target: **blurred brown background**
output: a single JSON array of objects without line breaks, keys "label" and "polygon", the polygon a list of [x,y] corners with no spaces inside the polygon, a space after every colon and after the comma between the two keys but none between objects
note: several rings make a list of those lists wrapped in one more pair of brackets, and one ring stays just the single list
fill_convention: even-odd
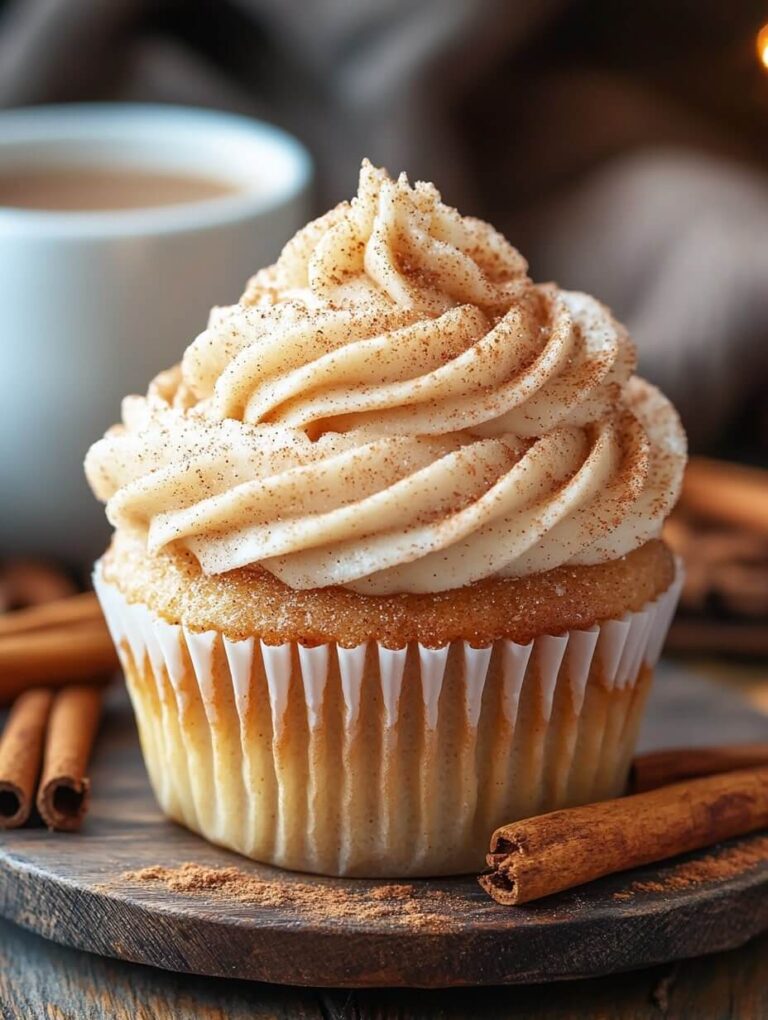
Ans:
[{"label": "blurred brown background", "polygon": [[247,112],[288,128],[309,146],[318,163],[317,211],[352,193],[361,155],[415,178],[434,179],[450,203],[495,222],[530,259],[534,275],[595,292],[627,322],[640,347],[642,372],[663,386],[681,409],[695,451],[728,453],[761,463],[768,447],[768,72],[757,59],[756,34],[768,17],[768,4],[749,0],[648,0],[636,4],[603,0],[7,0],[0,8],[0,105],[107,99],[176,102]]},{"label": "blurred brown background", "polygon": [[[768,468],[768,40],[766,0],[651,0],[629,3],[606,0],[203,0],[0,0],[0,106],[99,100],[177,103],[237,111],[283,126],[305,143],[317,161],[316,212],[354,193],[361,156],[437,184],[448,203],[492,221],[529,257],[533,276],[595,293],[627,324],[638,346],[641,372],[664,389],[681,411],[693,452]],[[666,536],[689,564],[682,611],[669,645],[683,649],[768,656],[768,472],[744,480],[705,465],[690,481]]]}]

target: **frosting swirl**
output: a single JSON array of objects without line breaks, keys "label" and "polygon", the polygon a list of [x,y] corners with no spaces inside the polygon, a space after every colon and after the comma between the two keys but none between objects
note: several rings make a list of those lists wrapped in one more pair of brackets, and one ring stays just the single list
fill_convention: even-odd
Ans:
[{"label": "frosting swirl", "polygon": [[658,391],[634,375],[635,354],[626,332],[602,305],[586,295],[531,283],[520,254],[489,226],[446,207],[433,186],[393,180],[364,162],[358,196],[310,224],[287,245],[277,263],[253,277],[239,305],[213,311],[208,328],[187,349],[180,365],[156,378],[147,395],[124,400],[123,422],[92,447],[85,462],[88,478],[114,526],[146,528],[150,552],[178,542],[193,552],[207,574],[258,564],[295,589],[342,585],[370,594],[441,591],[488,577],[535,573],[567,563],[593,563],[618,557],[656,537],[678,494],[685,460],[685,439],[674,409]]}]

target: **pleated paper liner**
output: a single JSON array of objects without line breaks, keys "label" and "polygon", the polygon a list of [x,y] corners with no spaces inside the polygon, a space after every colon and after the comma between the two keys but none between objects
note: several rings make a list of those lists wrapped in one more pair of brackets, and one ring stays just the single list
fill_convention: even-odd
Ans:
[{"label": "pleated paper liner", "polygon": [[349,649],[338,646],[265,645],[257,638],[234,641],[215,631],[198,632],[163,621],[142,604],[128,604],[116,586],[103,582],[97,565],[95,585],[123,666],[137,719],[144,758],[157,799],[166,814],[210,840],[260,861],[292,869],[331,875],[401,877],[462,873],[482,868],[491,832],[499,825],[521,817],[617,795],[624,786],[651,677],[680,593],[681,570],[669,590],[638,612],[558,636],[541,636],[524,646],[503,639],[481,649],[459,640],[437,650],[416,644],[395,651],[372,642]]}]

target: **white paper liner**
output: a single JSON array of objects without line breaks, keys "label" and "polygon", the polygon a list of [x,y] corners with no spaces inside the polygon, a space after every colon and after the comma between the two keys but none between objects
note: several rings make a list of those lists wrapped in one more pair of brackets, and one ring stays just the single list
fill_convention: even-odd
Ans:
[{"label": "white paper liner", "polygon": [[117,588],[103,581],[98,565],[93,580],[128,681],[150,779],[165,813],[212,840],[259,860],[299,870],[342,875],[399,876],[458,873],[481,868],[492,829],[516,818],[618,794],[624,784],[651,675],[675,609],[683,579],[680,568],[670,589],[639,611],[585,630],[538,638],[524,646],[503,639],[481,649],[459,641],[435,650],[417,644],[395,651],[374,642],[347,649],[337,646],[266,645],[253,637],[238,642],[212,631],[202,633],[162,621],[143,605],[128,603]]}]

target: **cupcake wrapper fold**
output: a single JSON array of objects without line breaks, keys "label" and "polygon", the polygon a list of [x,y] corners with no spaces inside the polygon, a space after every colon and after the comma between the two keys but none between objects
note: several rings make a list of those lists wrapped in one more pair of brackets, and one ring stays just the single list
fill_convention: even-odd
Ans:
[{"label": "cupcake wrapper fold", "polygon": [[514,819],[617,795],[623,789],[652,675],[683,584],[680,567],[670,588],[640,611],[582,630],[538,637],[525,646],[504,639],[478,649],[461,640],[437,649],[415,644],[392,650],[374,642],[347,649],[332,643],[309,648],[296,643],[270,646],[253,637],[235,641],[215,631],[199,632],[163,621],[145,606],[128,602],[116,586],[105,582],[97,564],[95,586],[126,675],[150,779],[161,807],[168,815],[211,840],[262,862],[320,874],[399,877],[460,873],[482,868],[492,830]]}]

